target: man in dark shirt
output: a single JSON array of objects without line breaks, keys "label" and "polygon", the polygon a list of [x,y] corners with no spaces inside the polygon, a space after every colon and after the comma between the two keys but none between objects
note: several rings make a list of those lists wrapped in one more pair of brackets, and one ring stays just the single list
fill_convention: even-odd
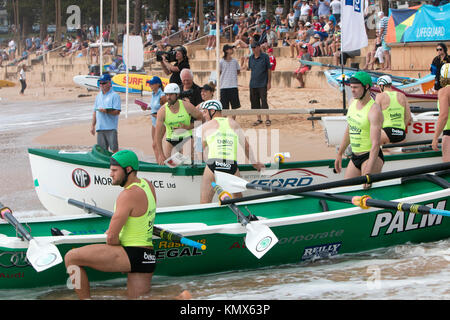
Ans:
[{"label": "man in dark shirt", "polygon": [[166,75],[171,75],[169,81],[171,83],[176,83],[180,86],[182,84],[180,76],[180,72],[184,69],[190,69],[189,60],[187,56],[187,52],[184,47],[180,46],[175,49],[176,53],[176,62],[173,66],[169,63],[164,55],[163,56],[161,63],[163,70]]},{"label": "man in dark shirt", "polygon": [[180,74],[182,84],[180,86],[180,90],[181,94],[180,95],[181,99],[185,100],[186,99],[190,102],[195,106],[196,106],[203,101],[201,95],[201,89],[198,85],[194,83],[193,78],[193,74],[191,70],[189,69],[183,69]]},{"label": "man in dark shirt", "polygon": [[[250,85],[250,100],[252,109],[268,109],[267,94],[271,87],[271,68],[269,56],[261,50],[259,40],[256,36],[251,45],[253,52],[249,59],[248,68],[251,72]],[[261,115],[257,115],[257,121],[252,124],[256,126],[262,123]],[[268,115],[266,115],[266,126],[271,126],[271,121]]]}]

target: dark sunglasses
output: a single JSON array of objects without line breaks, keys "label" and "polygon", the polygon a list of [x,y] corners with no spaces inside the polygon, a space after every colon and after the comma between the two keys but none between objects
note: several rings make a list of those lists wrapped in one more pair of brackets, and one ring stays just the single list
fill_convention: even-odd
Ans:
[{"label": "dark sunglasses", "polygon": [[109,82],[99,82],[100,86],[101,85],[108,83]]},{"label": "dark sunglasses", "polygon": [[443,49],[441,48],[437,48],[436,51],[443,51]]}]

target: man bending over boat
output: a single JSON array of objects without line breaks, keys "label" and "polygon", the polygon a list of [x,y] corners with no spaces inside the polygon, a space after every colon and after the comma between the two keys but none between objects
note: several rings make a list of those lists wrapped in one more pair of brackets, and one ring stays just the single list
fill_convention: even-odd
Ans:
[{"label": "man bending over boat", "polygon": [[[342,169],[342,156],[349,143],[352,149],[351,159],[345,172],[345,178],[350,178],[368,174],[377,173],[381,172],[382,167],[384,163],[384,157],[380,146],[381,134],[381,130],[383,122],[383,114],[379,105],[371,98],[369,89],[372,84],[371,76],[362,70],[354,74],[350,79],[350,87],[354,98],[351,103],[347,115],[347,128],[340,146],[335,162],[335,172],[340,173]],[[370,185],[365,185],[366,189]]]},{"label": "man bending over boat", "polygon": [[[180,92],[180,87],[175,83],[170,83],[165,87],[164,92],[167,97],[167,102],[158,112],[157,117],[155,138],[157,155],[155,155],[157,163],[163,165],[165,160],[170,157],[173,148],[180,144],[179,148],[187,140],[192,138],[192,128],[191,119],[202,121],[202,113],[192,105],[189,101],[178,99]],[[164,142],[164,150],[163,147],[163,141],[164,131],[166,134],[166,139]]]},{"label": "man bending over boat", "polygon": [[148,181],[137,177],[139,166],[138,159],[135,153],[129,150],[122,150],[112,155],[110,162],[110,174],[113,185],[119,185],[125,189],[119,194],[114,207],[114,213],[107,231],[106,244],[94,244],[70,250],[65,257],[65,264],[69,272],[77,294],[80,299],[90,299],[90,289],[88,277],[84,268],[89,267],[104,272],[119,272],[128,273],[127,284],[127,296],[131,299],[137,298],[150,293],[151,281],[155,267],[156,260],[152,242],[152,238],[156,207],[156,198],[154,186]]},{"label": "man bending over boat", "polygon": [[113,152],[117,152],[119,148],[118,145],[118,132],[117,134],[119,116],[121,109],[121,103],[120,96],[115,92],[113,90],[111,86],[111,76],[108,74],[103,74],[98,80],[101,91],[98,94],[95,101],[91,128],[90,133],[95,136],[97,132],[97,144],[107,151],[109,149]]},{"label": "man bending over boat", "polygon": [[438,92],[438,102],[439,116],[437,122],[437,126],[432,142],[432,149],[439,152],[438,143],[438,139],[441,133],[443,133],[442,142],[442,153],[443,161],[446,162],[450,161],[450,121],[449,117],[450,95],[450,63],[446,63],[441,67],[440,74],[440,83],[441,87]]},{"label": "man bending over boat", "polygon": [[400,142],[404,140],[406,136],[406,129],[412,120],[409,104],[405,95],[401,92],[395,91],[392,87],[392,78],[388,75],[384,75],[378,78],[377,83],[381,91],[376,97],[375,102],[381,107],[384,118],[381,134],[381,144],[394,143]]},{"label": "man bending over boat", "polygon": [[[210,184],[214,181],[214,173],[216,170],[231,174],[238,176],[240,175],[237,161],[238,143],[244,148],[245,155],[251,162],[254,158],[250,146],[239,125],[235,120],[222,116],[222,105],[220,101],[216,100],[208,100],[202,104],[202,109],[206,122],[202,126],[202,149],[207,152],[206,163],[201,186],[201,203],[211,203],[215,192]],[[260,171],[265,165],[256,161],[252,165],[256,170]],[[234,195],[234,197],[243,196],[239,193]]]}]

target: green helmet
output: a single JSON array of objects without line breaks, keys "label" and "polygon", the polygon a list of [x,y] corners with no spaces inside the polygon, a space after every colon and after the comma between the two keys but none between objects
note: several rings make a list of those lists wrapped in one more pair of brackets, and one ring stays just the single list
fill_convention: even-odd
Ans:
[{"label": "green helmet", "polygon": [[115,153],[111,156],[110,163],[112,165],[118,165],[124,168],[130,166],[134,169],[132,170],[138,171],[139,167],[139,163],[137,155],[132,151],[130,150],[122,150]]},{"label": "green helmet", "polygon": [[352,76],[350,79],[350,83],[358,83],[362,84],[365,88],[366,85],[368,85],[372,86],[372,80],[370,76],[367,72],[361,71],[359,71],[352,75]]}]

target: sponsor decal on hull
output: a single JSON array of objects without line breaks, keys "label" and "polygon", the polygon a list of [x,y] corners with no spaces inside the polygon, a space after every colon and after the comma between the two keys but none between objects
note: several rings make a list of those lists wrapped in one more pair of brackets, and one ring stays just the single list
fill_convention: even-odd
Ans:
[{"label": "sponsor decal on hull", "polygon": [[[394,215],[392,212],[384,212],[377,214],[372,228],[371,237],[375,237],[387,235],[431,227],[439,225],[442,223],[443,216],[431,214],[420,214],[406,213],[398,210]],[[444,200],[439,202],[436,208],[439,209],[444,210],[446,206],[446,200]]]},{"label": "sponsor decal on hull", "polygon": [[[329,178],[322,174],[318,173],[305,169],[300,169],[296,168],[294,169],[290,169],[282,170],[274,174],[266,179],[256,179],[250,182],[253,184],[267,185],[275,187],[297,187],[311,185],[315,178],[321,177],[324,178]],[[288,177],[280,177],[278,176],[288,174]]]}]

